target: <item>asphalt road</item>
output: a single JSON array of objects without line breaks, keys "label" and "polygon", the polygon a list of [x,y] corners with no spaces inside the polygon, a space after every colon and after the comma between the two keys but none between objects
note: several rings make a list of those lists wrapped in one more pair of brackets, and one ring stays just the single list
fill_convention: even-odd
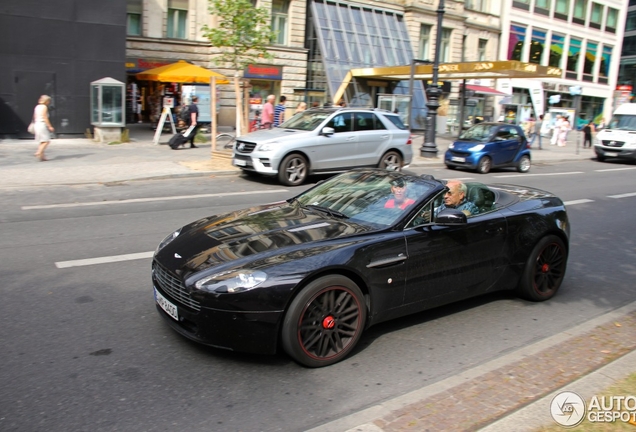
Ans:
[{"label": "asphalt road", "polygon": [[636,166],[585,162],[533,166],[530,175],[501,170],[482,176],[474,173],[439,169],[427,171],[441,178],[468,178],[486,183],[522,184],[553,191],[567,203],[573,231],[567,276],[559,294],[549,302],[534,305],[506,293],[477,298],[379,325],[367,330],[354,354],[341,363],[322,369],[304,369],[281,353],[275,356],[244,355],[195,345],[170,330],[156,313],[150,280],[150,257],[80,266],[87,259],[150,253],[164,236],[184,224],[201,217],[289,197],[305,188],[286,188],[270,181],[237,176],[135,182],[107,185],[0,190],[0,293],[0,337],[3,342],[0,372],[0,431],[134,431],[186,430],[197,431],[303,431],[456,374],[636,300],[636,241],[633,218],[636,208]]}]

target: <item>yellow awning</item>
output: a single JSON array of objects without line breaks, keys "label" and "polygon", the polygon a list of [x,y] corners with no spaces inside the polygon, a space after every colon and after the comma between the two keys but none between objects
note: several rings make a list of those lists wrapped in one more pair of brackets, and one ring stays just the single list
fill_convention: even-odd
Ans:
[{"label": "yellow awning", "polygon": [[211,77],[216,77],[216,84],[229,84],[228,78],[221,74],[187,62],[183,60],[179,60],[178,62],[152,69],[136,74],[136,77],[141,80],[147,80],[164,82],[187,83],[198,83],[209,84]]}]

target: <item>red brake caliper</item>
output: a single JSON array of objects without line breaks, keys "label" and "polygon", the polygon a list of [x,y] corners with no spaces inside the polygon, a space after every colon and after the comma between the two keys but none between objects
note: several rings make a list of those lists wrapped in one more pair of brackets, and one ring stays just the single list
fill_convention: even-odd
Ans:
[{"label": "red brake caliper", "polygon": [[550,268],[549,265],[550,264],[544,263],[541,267],[541,272],[546,273],[548,272]]},{"label": "red brake caliper", "polygon": [[335,319],[333,316],[329,315],[323,319],[322,325],[324,329],[331,329],[335,327]]}]

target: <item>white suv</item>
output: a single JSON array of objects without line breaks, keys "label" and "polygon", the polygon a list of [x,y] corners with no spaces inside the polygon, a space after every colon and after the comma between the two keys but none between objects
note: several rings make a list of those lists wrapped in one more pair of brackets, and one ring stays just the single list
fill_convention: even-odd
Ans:
[{"label": "white suv", "polygon": [[256,172],[264,175],[277,176],[280,182],[286,185],[298,185],[303,183],[310,173],[335,173],[358,167],[378,167],[398,170],[409,165],[413,157],[411,134],[398,115],[384,110],[357,108],[317,108],[298,113],[278,127],[268,130],[257,131],[237,138],[233,151],[233,165],[247,172]]}]

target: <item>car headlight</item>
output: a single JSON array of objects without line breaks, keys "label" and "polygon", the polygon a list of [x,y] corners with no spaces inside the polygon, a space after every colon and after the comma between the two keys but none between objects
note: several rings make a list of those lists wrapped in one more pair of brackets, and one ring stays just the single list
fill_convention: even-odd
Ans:
[{"label": "car headlight", "polygon": [[454,143],[450,143],[449,147],[447,148],[452,149],[454,148]]},{"label": "car headlight", "polygon": [[470,151],[481,151],[484,147],[485,149],[485,145],[481,144],[474,146],[468,149]]},{"label": "car headlight", "polygon": [[277,142],[272,142],[268,143],[262,144],[258,146],[257,151],[267,152],[269,151],[273,151],[275,148],[279,143]]},{"label": "car headlight", "polygon": [[158,246],[155,252],[155,254],[158,252],[175,239],[180,233],[182,228],[179,228],[179,229],[170,234],[161,241]]},{"label": "car headlight", "polygon": [[194,284],[195,288],[209,292],[218,294],[231,293],[238,293],[248,291],[257,287],[267,279],[267,275],[265,272],[256,270],[234,270],[215,274],[203,278]]}]

